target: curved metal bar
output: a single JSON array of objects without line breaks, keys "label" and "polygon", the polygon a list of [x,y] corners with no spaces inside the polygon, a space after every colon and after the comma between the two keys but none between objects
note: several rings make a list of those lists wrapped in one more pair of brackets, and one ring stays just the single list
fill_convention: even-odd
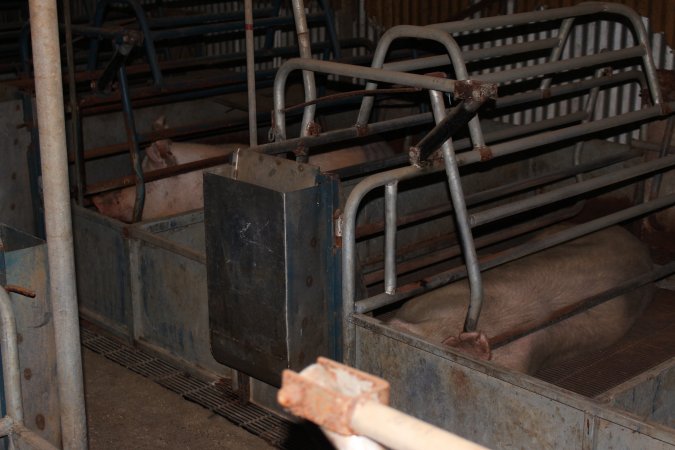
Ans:
[{"label": "curved metal bar", "polygon": [[[108,5],[113,2],[116,3],[125,3],[133,10],[144,38],[144,45],[150,69],[153,76],[155,86],[163,86],[163,77],[159,68],[157,56],[151,34],[149,23],[142,6],[135,0],[99,0],[93,20],[93,26],[100,27],[103,23],[107,10]],[[89,71],[95,70],[98,55],[99,41],[95,38],[90,39],[88,66]]]},{"label": "curved metal bar", "polygon": [[[468,80],[469,76],[461,49],[455,40],[449,33],[431,28],[419,26],[405,25],[400,25],[387,30],[380,39],[373,56],[372,68],[382,68],[387,53],[394,40],[402,38],[413,38],[431,40],[439,43],[445,47],[456,74],[458,80]],[[366,96],[363,100],[357,119],[356,127],[366,127],[374,104],[374,96]],[[469,123],[469,130],[474,146],[478,148],[486,146],[478,118],[474,118]],[[366,84],[366,90],[376,89],[377,83],[370,83]]]},{"label": "curved metal bar", "polygon": [[[312,60],[310,41],[306,15],[304,8],[304,2],[301,0],[292,0],[293,15],[294,15],[300,55],[301,58]],[[315,77],[313,72],[304,69],[302,73],[305,96],[305,101],[313,101],[317,98]],[[301,126],[301,136],[307,136],[315,133],[311,132],[310,126],[313,122],[316,108],[315,104],[304,108]],[[307,162],[307,154],[299,156],[298,161]]]},{"label": "curved metal bar", "polygon": [[286,136],[285,116],[284,112],[285,106],[285,88],[288,77],[293,70],[307,70],[315,72],[360,78],[398,84],[430,90],[435,90],[455,94],[458,86],[470,89],[481,87],[470,81],[461,81],[436,77],[400,72],[387,71],[375,68],[356,66],[342,63],[302,58],[295,58],[287,61],[279,68],[275,77],[273,90],[274,106],[274,132],[281,140],[285,140]]},{"label": "curved metal bar", "polygon": [[612,14],[624,17],[629,21],[638,43],[645,51],[642,57],[653,104],[666,108],[656,74],[656,70],[651,52],[647,51],[648,47],[649,37],[640,16],[628,6],[616,3],[600,2],[586,2],[574,6],[531,12],[481,18],[468,21],[449,22],[429,25],[428,27],[439,29],[450,33],[475,32],[489,28],[506,27],[546,21],[562,20],[573,17],[579,17],[602,13]]},{"label": "curved metal bar", "polygon": [[[450,194],[452,202],[469,279],[470,293],[470,301],[464,324],[464,331],[469,332],[475,331],[483,302],[483,291],[482,280],[475,245],[468,218],[468,213],[454,150],[451,137],[441,145],[445,169],[447,175]],[[439,124],[445,120],[446,114],[443,94],[437,91],[430,91],[432,110],[436,123]]]},{"label": "curved metal bar", "polygon": [[122,105],[124,113],[125,125],[127,133],[127,140],[129,147],[130,156],[135,178],[135,198],[133,214],[133,223],[141,220],[144,207],[145,197],[145,184],[140,155],[139,138],[136,130],[126,73],[125,67],[121,66],[118,71],[118,80],[120,85]]},{"label": "curved metal bar", "polygon": [[343,249],[341,259],[342,277],[343,349],[343,360],[348,364],[354,364],[355,327],[350,318],[354,312],[355,296],[356,264],[355,244],[356,240],[356,218],[359,206],[364,197],[372,190],[390,183],[410,179],[428,173],[437,172],[441,169],[430,166],[422,168],[417,168],[413,166],[408,166],[388,171],[369,176],[356,185],[347,198],[342,216],[342,235]]}]

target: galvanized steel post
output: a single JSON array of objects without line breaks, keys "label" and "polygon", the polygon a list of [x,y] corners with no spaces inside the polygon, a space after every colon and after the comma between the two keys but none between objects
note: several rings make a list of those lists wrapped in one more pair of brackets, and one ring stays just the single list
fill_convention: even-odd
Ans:
[{"label": "galvanized steel post", "polygon": [[75,270],[69,190],[67,156],[58,27],[57,4],[55,0],[29,0],[40,146],[41,150],[47,245],[49,262],[50,295],[54,320],[57,368],[63,442],[64,448],[76,450],[87,448],[86,422],[81,357],[77,300],[75,285]]}]

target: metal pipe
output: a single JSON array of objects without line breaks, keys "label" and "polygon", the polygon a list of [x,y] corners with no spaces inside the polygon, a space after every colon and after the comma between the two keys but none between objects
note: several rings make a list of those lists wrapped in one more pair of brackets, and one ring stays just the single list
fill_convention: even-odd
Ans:
[{"label": "metal pipe", "polygon": [[385,292],[392,295],[395,291],[397,282],[396,277],[396,243],[397,221],[397,182],[390,182],[385,187],[385,277],[384,281],[385,287]]},{"label": "metal pipe", "polygon": [[[475,331],[482,306],[483,298],[483,289],[482,282],[475,245],[468,219],[468,215],[462,186],[451,138],[444,142],[441,146],[446,173],[458,231],[469,278],[470,292],[470,302],[464,324],[464,331],[469,332]],[[435,122],[439,124],[446,118],[446,112],[443,94],[437,91],[429,91]]]},{"label": "metal pipe", "polygon": [[433,426],[416,418],[407,415],[397,410],[373,401],[362,401],[356,403],[352,411],[350,424],[355,433],[368,437],[382,444],[387,448],[398,450],[454,449],[459,450],[486,450],[486,448],[442,429]]},{"label": "metal pipe", "polygon": [[468,219],[472,227],[476,227],[546,205],[550,204],[624,181],[675,166],[675,154],[661,159],[651,161],[602,175],[532,197],[471,214]]},{"label": "metal pipe", "polygon": [[[458,80],[468,80],[469,76],[461,49],[453,37],[448,33],[430,28],[410,25],[399,25],[386,31],[379,41],[373,56],[372,68],[382,68],[387,53],[394,40],[402,38],[411,38],[432,40],[444,46],[454,69]],[[364,96],[356,124],[360,128],[365,127],[370,117],[374,102],[374,96]],[[481,148],[486,146],[478,118],[474,118],[469,123],[469,129],[474,147]],[[366,90],[372,90],[377,88],[377,83],[369,82],[366,86]]]},{"label": "metal pipe", "polygon": [[246,57],[247,83],[248,101],[249,133],[249,144],[251,148],[257,146],[257,126],[256,103],[255,68],[255,47],[253,29],[253,13],[252,0],[244,0],[245,11],[244,15],[245,21]]},{"label": "metal pipe", "polygon": [[81,359],[77,297],[75,286],[75,271],[65,130],[65,124],[59,44],[57,9],[55,0],[29,0],[36,96],[42,169],[49,271],[50,295],[54,325],[62,436],[64,448],[78,450],[87,448],[86,420]]},{"label": "metal pipe", "polygon": [[[285,119],[283,111],[285,107],[285,88],[288,77],[294,70],[308,71],[373,80],[382,82],[398,84],[430,90],[436,90],[455,94],[456,88],[461,87],[468,89],[480,89],[481,86],[470,81],[459,81],[436,77],[400,72],[394,72],[329,61],[295,58],[287,61],[278,69],[274,82],[274,121],[276,128],[275,133],[285,140]],[[483,86],[487,88],[494,88],[494,86]]]},{"label": "metal pipe", "polygon": [[[558,33],[557,38],[558,42],[551,54],[548,61],[558,61],[562,56],[565,45],[572,29],[574,23],[574,19],[570,18],[563,20]],[[541,92],[550,88],[552,82],[552,78],[548,77],[542,81],[540,88]]]},{"label": "metal pipe", "polygon": [[10,296],[4,288],[0,286],[0,321],[2,325],[0,339],[4,385],[5,403],[7,411],[7,415],[11,417],[13,421],[22,423],[24,419],[23,407],[21,393],[21,382],[16,324]]},{"label": "metal pipe", "polygon": [[[572,126],[559,130],[550,131],[490,146],[491,157],[497,157],[551,144],[556,144],[562,141],[605,131],[612,128],[634,125],[642,121],[659,117],[661,112],[661,107],[655,105],[636,111],[628,112],[620,115]],[[484,156],[480,152],[474,150],[457,155],[459,165],[466,165],[484,161]],[[668,107],[675,107],[675,102],[670,102]]]},{"label": "metal pipe", "polygon": [[[304,1],[300,0],[292,0],[292,8],[295,21],[300,57],[308,60],[312,60],[310,41],[306,15],[304,7]],[[312,101],[316,99],[316,86],[314,72],[307,70],[303,70],[302,74],[305,97],[305,101]],[[310,105],[304,109],[301,124],[301,136],[308,136],[316,133],[309,127],[314,121],[314,116],[317,105]],[[307,155],[300,155],[299,161],[303,162],[307,162]],[[278,138],[285,139],[285,130]]]}]

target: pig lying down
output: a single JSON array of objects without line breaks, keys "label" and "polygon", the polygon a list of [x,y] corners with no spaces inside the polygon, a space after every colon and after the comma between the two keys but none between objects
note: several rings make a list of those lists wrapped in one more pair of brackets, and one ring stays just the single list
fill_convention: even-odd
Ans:
[{"label": "pig lying down", "polygon": [[[176,214],[203,207],[203,178],[201,170],[190,172],[146,183],[145,188],[145,202],[141,220],[149,220]],[[159,140],[146,149],[146,155],[143,159],[142,164],[143,173],[147,172],[209,158],[231,154],[239,148],[246,147],[240,144],[229,144],[217,146],[192,143],[173,142],[169,140]],[[135,199],[135,187],[130,187],[94,196],[92,200],[99,213],[129,223],[133,220],[133,211]]]},{"label": "pig lying down", "polygon": [[[474,344],[484,349],[483,354],[478,356],[515,371],[533,373],[545,365],[549,365],[609,346],[625,334],[653,297],[653,285],[647,285],[610,300],[581,313],[490,351],[486,345],[486,340],[523,326],[534,325],[555,311],[651,270],[652,264],[648,251],[639,240],[622,228],[615,226],[483,272],[484,300]],[[394,328],[421,336],[431,342],[460,348],[458,336],[462,328],[468,306],[469,293],[468,282],[464,280],[443,287],[414,298],[403,305],[389,323]]]}]

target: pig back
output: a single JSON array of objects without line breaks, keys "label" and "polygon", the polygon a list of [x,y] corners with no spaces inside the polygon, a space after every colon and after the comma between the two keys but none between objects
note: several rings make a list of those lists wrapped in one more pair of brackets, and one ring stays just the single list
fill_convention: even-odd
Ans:
[{"label": "pig back", "polygon": [[[521,327],[533,327],[556,311],[583,299],[606,290],[630,278],[649,271],[652,265],[648,251],[639,240],[621,227],[612,227],[483,272],[484,301],[477,328],[491,338]],[[537,367],[545,362],[564,359],[581,346],[587,351],[610,345],[628,330],[652,296],[652,286],[645,286],[590,309],[573,317],[531,334],[493,352],[495,362],[528,372],[535,369],[530,363],[533,359]],[[391,322],[391,326],[418,334],[433,342],[441,343],[450,336],[457,335],[461,332],[468,305],[469,293],[468,282],[464,280],[438,289],[413,299],[402,306]],[[505,356],[511,353],[521,354],[527,361],[511,362]]]}]

